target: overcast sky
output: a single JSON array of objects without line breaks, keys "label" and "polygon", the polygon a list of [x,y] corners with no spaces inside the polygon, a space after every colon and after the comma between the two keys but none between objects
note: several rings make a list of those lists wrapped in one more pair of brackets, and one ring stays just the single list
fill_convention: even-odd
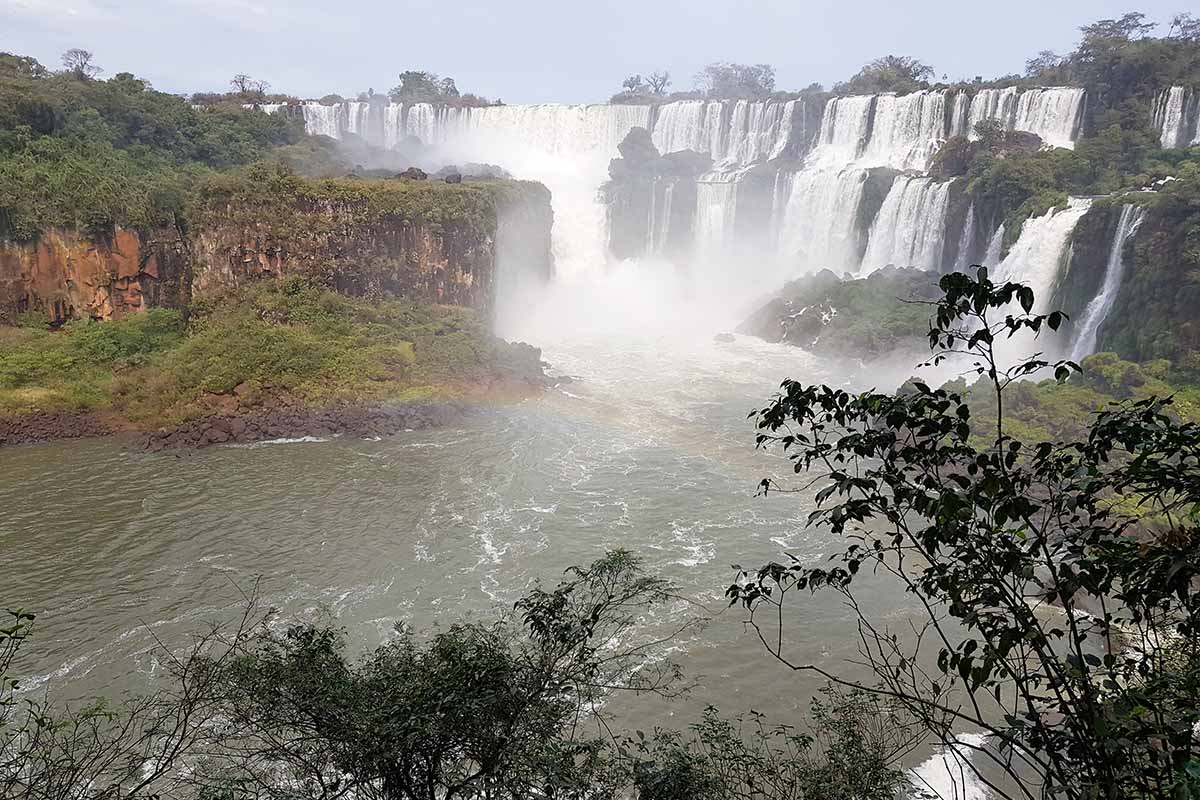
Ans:
[{"label": "overcast sky", "polygon": [[[554,0],[191,0],[0,0],[0,49],[30,55],[57,69],[61,52],[74,46],[90,50],[107,75],[129,70],[167,91],[224,90],[233,74],[243,72],[269,81],[274,90],[311,98],[334,92],[350,96],[369,87],[386,92],[402,69],[426,69],[456,78],[459,88],[510,102],[598,102],[619,90],[624,75],[669,69],[676,89],[691,89],[693,75],[705,64],[717,60],[775,65],[780,89],[798,89],[816,80],[827,86],[854,73],[866,61],[887,53],[916,56],[952,79],[1020,72],[1026,59],[1042,49],[1071,50],[1079,25],[1132,10],[1127,3],[1110,0],[1006,0],[988,3],[951,0],[904,3],[895,0],[649,0],[617,2]],[[1155,0],[1136,7],[1157,22],[1166,22],[1192,0]]]}]

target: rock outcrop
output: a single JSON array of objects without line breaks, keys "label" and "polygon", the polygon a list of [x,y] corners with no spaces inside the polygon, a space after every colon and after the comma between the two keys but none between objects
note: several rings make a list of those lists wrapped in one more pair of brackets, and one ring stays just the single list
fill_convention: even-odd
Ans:
[{"label": "rock outcrop", "polygon": [[545,282],[552,274],[550,235],[552,215],[548,190],[539,184],[511,181],[482,181],[453,184],[425,182],[306,181],[294,176],[252,176],[247,180],[216,185],[193,213],[186,235],[177,229],[136,232],[119,228],[106,238],[93,239],[71,230],[47,230],[32,241],[0,241],[0,324],[26,312],[44,314],[53,323],[82,318],[113,319],[157,306],[183,308],[195,297],[214,294],[260,279],[301,275],[347,295],[404,297],[424,302],[464,305],[490,315],[501,268],[523,273],[503,279]]},{"label": "rock outcrop", "polygon": [[14,318],[22,312],[43,313],[54,322],[77,318],[110,319],[157,306],[176,307],[190,295],[191,262],[186,241],[174,229],[145,234],[119,228],[109,237],[97,240],[82,236],[77,231],[54,229],[42,232],[36,241],[19,243],[0,239],[0,321]]}]

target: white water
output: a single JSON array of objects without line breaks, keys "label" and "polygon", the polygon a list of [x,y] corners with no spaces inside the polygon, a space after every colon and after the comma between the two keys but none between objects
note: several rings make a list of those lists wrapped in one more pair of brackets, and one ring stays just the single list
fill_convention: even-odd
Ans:
[{"label": "white water", "polygon": [[975,138],[975,124],[988,119],[996,119],[1008,130],[1035,133],[1048,145],[1056,147],[1073,148],[1079,131],[1085,100],[1085,90],[1071,87],[1053,87],[1021,89],[1014,86],[1001,89],[981,89],[969,100],[964,92],[955,99],[952,133]]},{"label": "white water", "polygon": [[997,229],[990,240],[986,249],[982,264],[992,270],[999,265],[1001,261],[1001,253],[1005,230],[1003,222]]},{"label": "white water", "polygon": [[668,103],[658,108],[651,128],[652,140],[659,152],[663,154],[688,150],[708,154],[718,167],[742,166],[779,157],[791,142],[793,123],[799,101],[767,102],[740,101],[730,102],[697,100]]},{"label": "white water", "polygon": [[1095,351],[1098,330],[1107,317],[1115,300],[1124,275],[1124,249],[1127,242],[1136,232],[1145,214],[1142,208],[1129,204],[1122,206],[1118,223],[1111,246],[1106,266],[1103,284],[1099,293],[1088,305],[1081,316],[1078,325],[1079,332],[1071,351],[1071,359],[1078,362]]},{"label": "white water", "polygon": [[[859,220],[867,169],[882,167],[921,172],[947,136],[969,132],[977,121],[995,116],[1008,128],[1038,133],[1049,145],[1072,147],[1085,99],[1081,89],[1061,88],[983,89],[973,96],[941,90],[830,98],[824,106],[818,131],[805,131],[805,99],[785,101],[681,101],[656,107],[621,105],[534,105],[455,109],[429,106],[350,102],[328,106],[308,102],[301,108],[308,131],[341,139],[352,134],[386,147],[395,147],[409,135],[439,148],[444,159],[496,162],[517,176],[542,181],[552,190],[555,214],[554,251],[560,273],[591,269],[606,262],[605,210],[596,195],[619,144],[634,126],[647,128],[659,152],[699,151],[712,157],[715,168],[699,182],[693,229],[693,251],[708,250],[718,274],[737,240],[740,186],[746,168],[775,159],[805,157],[802,166],[779,172],[771,220],[744,229],[768,229],[771,240],[752,243],[761,254],[755,277],[789,279],[813,270],[858,271],[896,262],[939,270],[945,246],[949,185],[906,176],[895,183],[876,221]],[[652,205],[645,252],[660,253],[668,231],[670,196]],[[744,270],[740,265],[725,262],[724,272]],[[262,106],[263,110],[279,114],[284,106]]]},{"label": "white water", "polygon": [[793,274],[802,274],[828,268],[838,273],[857,270],[859,241],[856,222],[867,176],[866,170],[851,167],[840,168],[816,168],[803,170],[793,174],[781,223],[780,244],[781,258],[792,267]]},{"label": "white water", "polygon": [[1162,147],[1170,149],[1200,145],[1200,92],[1186,87],[1174,86],[1161,92],[1156,99],[1153,111],[1154,122],[1159,130]]},{"label": "white water", "polygon": [[975,209],[973,200],[966,212],[963,229],[960,238],[953,271],[966,271],[971,264],[971,253],[976,233]]},{"label": "white water", "polygon": [[1056,288],[1068,250],[1070,239],[1075,227],[1091,205],[1091,200],[1086,198],[1070,198],[1067,207],[1047,211],[1044,215],[1026,220],[1017,241],[995,270],[996,281],[1010,281],[1023,283],[1033,289],[1036,300],[1032,313],[1044,313]]},{"label": "white water", "polygon": [[950,183],[936,181],[930,178],[899,175],[895,180],[871,228],[866,253],[863,259],[862,272],[868,272],[889,265],[904,267],[912,266],[935,271],[940,270],[944,247],[947,214],[949,207]]},{"label": "white water", "polygon": [[975,734],[961,734],[956,743],[948,747],[939,747],[934,756],[912,771],[910,779],[916,789],[933,795],[941,800],[985,800],[990,796],[985,785],[976,774],[971,765],[972,754],[985,745],[985,737]]}]

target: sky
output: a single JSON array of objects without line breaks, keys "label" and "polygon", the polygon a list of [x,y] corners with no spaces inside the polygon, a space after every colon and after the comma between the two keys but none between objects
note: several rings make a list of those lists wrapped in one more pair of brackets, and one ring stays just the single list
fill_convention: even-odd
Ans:
[{"label": "sky", "polygon": [[614,2],[566,0],[205,0],[0,0],[0,50],[31,56],[56,69],[62,52],[75,46],[91,51],[107,76],[125,71],[147,79],[160,91],[226,91],[230,77],[240,72],[269,81],[274,91],[305,97],[389,90],[402,69],[424,69],[455,78],[459,88],[509,103],[601,102],[619,90],[625,75],[668,70],[675,90],[692,89],[694,75],[707,63],[720,61],[774,64],[779,89],[800,89],[815,81],[829,86],[848,77],[873,58],[890,53],[917,57],[951,80],[1022,72],[1025,60],[1042,50],[1071,51],[1081,25],[1136,9],[1163,24],[1192,0],[1144,0],[1135,7],[1109,0],[1010,0],[997,3],[939,0],[916,3],[893,0],[650,0]]}]

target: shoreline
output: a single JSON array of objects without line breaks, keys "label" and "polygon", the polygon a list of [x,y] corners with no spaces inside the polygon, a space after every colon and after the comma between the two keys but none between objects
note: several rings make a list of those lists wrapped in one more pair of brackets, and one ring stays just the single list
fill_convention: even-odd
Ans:
[{"label": "shoreline", "polygon": [[391,436],[407,431],[446,427],[460,422],[485,406],[523,400],[542,392],[550,383],[538,385],[523,381],[447,397],[392,401],[343,402],[325,406],[285,405],[244,407],[218,411],[176,424],[151,428],[139,426],[111,414],[94,411],[47,411],[0,417],[0,454],[7,448],[86,439],[119,438],[126,441],[130,450],[153,453],[166,451],[195,450],[222,444],[245,444],[282,439],[350,435],[365,438]]}]

